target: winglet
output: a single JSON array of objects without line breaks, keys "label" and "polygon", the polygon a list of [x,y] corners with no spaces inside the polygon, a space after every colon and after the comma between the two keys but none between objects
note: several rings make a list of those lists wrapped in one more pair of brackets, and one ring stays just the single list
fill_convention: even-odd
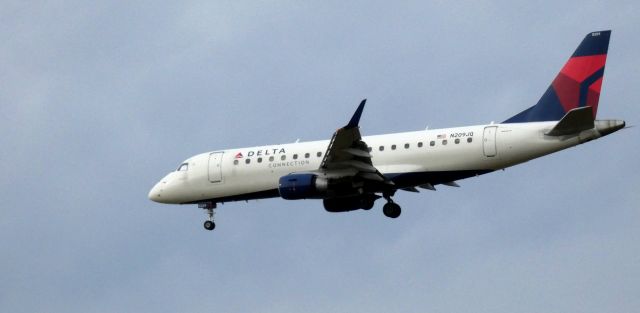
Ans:
[{"label": "winglet", "polygon": [[366,99],[363,99],[349,122],[345,127],[346,129],[358,127],[359,121],[363,111],[365,103],[366,103]]}]

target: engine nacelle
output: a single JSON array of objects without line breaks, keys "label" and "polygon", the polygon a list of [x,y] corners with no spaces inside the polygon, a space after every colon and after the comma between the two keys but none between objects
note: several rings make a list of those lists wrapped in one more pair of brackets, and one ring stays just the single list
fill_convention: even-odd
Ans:
[{"label": "engine nacelle", "polygon": [[323,204],[326,211],[331,212],[344,212],[362,209],[368,210],[372,208],[376,199],[380,196],[372,195],[362,195],[360,196],[355,196],[339,198],[331,198],[323,200]]},{"label": "engine nacelle", "polygon": [[327,179],[319,177],[315,174],[307,173],[302,173],[298,174],[291,174],[283,176],[279,179],[279,188],[278,188],[280,195],[283,199],[291,200],[315,198],[322,198],[324,194],[326,194],[328,183]]}]

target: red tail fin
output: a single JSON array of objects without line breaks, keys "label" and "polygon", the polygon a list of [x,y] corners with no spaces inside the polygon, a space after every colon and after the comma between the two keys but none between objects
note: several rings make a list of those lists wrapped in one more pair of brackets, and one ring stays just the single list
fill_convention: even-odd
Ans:
[{"label": "red tail fin", "polygon": [[503,123],[511,123],[560,120],[566,113],[575,108],[588,106],[592,107],[594,120],[596,115],[604,72],[608,47],[611,31],[601,31],[588,34],[558,74],[536,105],[508,119]]}]

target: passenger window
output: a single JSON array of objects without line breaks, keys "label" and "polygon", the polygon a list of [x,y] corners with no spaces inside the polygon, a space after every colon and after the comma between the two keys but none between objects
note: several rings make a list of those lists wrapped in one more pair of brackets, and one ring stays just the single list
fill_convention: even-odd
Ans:
[{"label": "passenger window", "polygon": [[285,160],[286,159],[286,155],[282,155],[281,158],[281,160]]},{"label": "passenger window", "polygon": [[472,137],[468,137],[467,140],[468,143],[471,143],[472,141]]},{"label": "passenger window", "polygon": [[391,149],[394,150],[396,149],[396,145],[395,144],[391,146]]},{"label": "passenger window", "polygon": [[239,161],[237,160],[238,159],[234,160],[233,164],[236,165],[238,165]]},{"label": "passenger window", "polygon": [[317,157],[321,157],[322,156],[322,152],[317,152]]},{"label": "passenger window", "polygon": [[430,141],[430,146],[435,146],[435,141]]},{"label": "passenger window", "polygon": [[379,151],[384,151],[384,146],[379,146]]},{"label": "passenger window", "polygon": [[410,145],[409,143],[405,143],[404,148],[407,149],[411,146]]},{"label": "passenger window", "polygon": [[269,159],[270,162],[273,162],[274,161],[274,157],[272,156],[270,156]]},{"label": "passenger window", "polygon": [[257,160],[258,163],[262,163],[262,157],[259,157]]},{"label": "passenger window", "polygon": [[418,142],[417,146],[420,148],[423,147],[423,143],[422,142]]},{"label": "passenger window", "polygon": [[445,145],[446,145],[448,141],[445,139],[446,140],[442,140],[442,144]]},{"label": "passenger window", "polygon": [[455,139],[454,143],[455,141],[455,144],[459,144],[460,143],[460,139]]},{"label": "passenger window", "polygon": [[310,157],[310,153],[305,153],[305,158],[309,158]]},{"label": "passenger window", "polygon": [[293,158],[295,161],[298,157],[298,154],[293,154]]},{"label": "passenger window", "polygon": [[252,160],[247,158],[245,161],[246,164],[250,164],[251,161]]}]

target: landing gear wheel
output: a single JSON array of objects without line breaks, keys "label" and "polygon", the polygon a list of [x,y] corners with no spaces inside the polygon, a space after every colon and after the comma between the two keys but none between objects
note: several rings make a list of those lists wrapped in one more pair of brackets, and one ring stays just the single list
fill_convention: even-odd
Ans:
[{"label": "landing gear wheel", "polygon": [[214,210],[216,207],[216,203],[214,202],[204,202],[202,203],[198,203],[198,207],[207,210],[208,220],[204,222],[204,227],[205,229],[210,231],[214,229],[215,228],[214,217],[215,213]]},{"label": "landing gear wheel", "polygon": [[401,213],[401,209],[399,205],[390,201],[383,206],[383,211],[384,215],[390,218],[395,218],[399,217]]},{"label": "landing gear wheel", "polygon": [[212,230],[215,228],[215,223],[212,221],[205,221],[204,224],[204,228],[211,231]]}]

